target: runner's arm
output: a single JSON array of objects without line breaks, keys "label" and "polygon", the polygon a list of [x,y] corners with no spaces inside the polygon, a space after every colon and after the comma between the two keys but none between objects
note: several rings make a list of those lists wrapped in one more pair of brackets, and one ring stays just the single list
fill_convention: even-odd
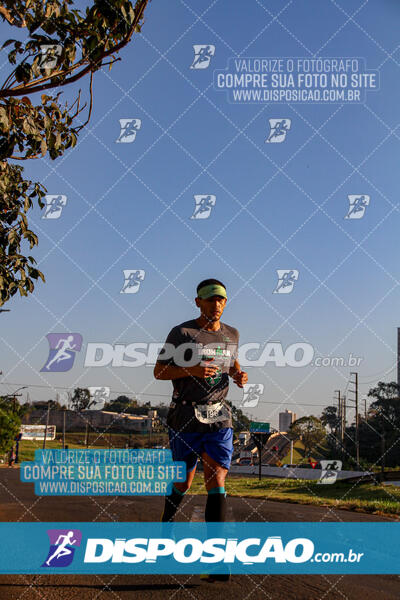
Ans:
[{"label": "runner's arm", "polygon": [[238,387],[243,388],[244,384],[246,384],[248,380],[248,376],[246,372],[242,371],[239,363],[236,359],[233,366],[234,367],[231,367],[229,371],[229,375],[231,376],[234,382]]},{"label": "runner's arm", "polygon": [[161,380],[171,380],[190,376],[204,378],[214,376],[218,369],[217,365],[204,366],[196,365],[189,367],[180,367],[156,362],[154,370],[154,378]]},{"label": "runner's arm", "polygon": [[236,358],[234,364],[229,370],[229,376],[232,377],[237,372],[241,372],[241,368],[239,363],[237,359]]}]

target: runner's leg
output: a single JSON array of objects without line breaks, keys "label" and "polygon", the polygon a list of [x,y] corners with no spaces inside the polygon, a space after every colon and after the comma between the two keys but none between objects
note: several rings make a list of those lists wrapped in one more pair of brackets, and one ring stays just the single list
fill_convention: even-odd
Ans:
[{"label": "runner's leg", "polygon": [[169,521],[173,521],[176,513],[182,500],[184,495],[190,487],[192,483],[196,469],[196,465],[191,471],[187,471],[186,481],[182,481],[173,483],[172,488],[171,494],[165,496],[165,500],[164,511],[162,516],[161,521],[165,522]]},{"label": "runner's leg", "polygon": [[[224,522],[226,518],[226,503],[225,480],[228,470],[212,458],[204,451],[202,455],[205,485],[208,492],[205,513],[205,522]],[[230,572],[226,573],[210,573],[201,575],[201,579],[209,582],[222,581],[226,582],[230,581]],[[223,531],[220,535],[223,536]]]},{"label": "runner's leg", "polygon": [[225,521],[226,515],[226,503],[225,480],[228,470],[221,465],[205,452],[203,452],[202,456],[204,472],[204,479],[206,488],[208,493],[205,512],[205,521],[218,522]]},{"label": "runner's leg", "polygon": [[171,493],[165,497],[165,503],[161,521],[166,522],[173,521],[176,513],[182,501],[184,495],[191,485],[195,474],[197,463],[197,456],[195,444],[197,436],[181,434],[169,428],[169,437],[172,454],[174,461],[182,461],[186,462],[186,481],[173,483]]}]

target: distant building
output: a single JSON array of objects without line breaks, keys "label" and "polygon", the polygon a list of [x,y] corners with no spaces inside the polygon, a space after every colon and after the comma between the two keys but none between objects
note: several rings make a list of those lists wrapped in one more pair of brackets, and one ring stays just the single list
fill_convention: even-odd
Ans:
[{"label": "distant building", "polygon": [[279,413],[279,431],[282,432],[288,432],[292,423],[296,421],[297,417],[296,414],[291,411],[287,410],[284,411],[286,412],[283,412]]},{"label": "distant building", "polygon": [[[109,411],[93,410],[86,410],[79,412],[70,410],[52,409],[49,414],[49,425],[56,425],[57,431],[61,431],[63,427],[64,417],[65,412],[65,427],[66,431],[84,431],[87,424],[94,430],[98,429],[101,430],[106,428],[109,431],[118,431],[142,433],[146,433],[154,429],[157,419],[157,410],[148,411],[148,414],[140,415],[123,414]],[[41,409],[39,408],[25,415],[22,420],[22,423],[28,425],[46,423],[47,409]]]}]

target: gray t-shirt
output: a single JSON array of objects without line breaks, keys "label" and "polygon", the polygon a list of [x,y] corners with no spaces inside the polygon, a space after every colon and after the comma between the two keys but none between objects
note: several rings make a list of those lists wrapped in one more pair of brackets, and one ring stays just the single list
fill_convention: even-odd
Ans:
[{"label": "gray t-shirt", "polygon": [[219,366],[219,371],[214,378],[199,378],[191,375],[173,380],[173,396],[167,419],[168,426],[175,430],[182,432],[194,432],[205,433],[232,426],[232,420],[231,409],[225,400],[228,392],[229,382],[228,373],[238,355],[239,330],[220,322],[220,328],[217,332],[201,330],[196,320],[192,319],[172,328],[160,353],[157,362],[168,365],[186,367],[196,364],[207,364],[206,358],[214,358],[210,364]]}]

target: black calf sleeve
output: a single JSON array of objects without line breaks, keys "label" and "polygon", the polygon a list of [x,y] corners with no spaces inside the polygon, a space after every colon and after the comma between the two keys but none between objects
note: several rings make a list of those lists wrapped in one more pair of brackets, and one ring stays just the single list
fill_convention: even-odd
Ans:
[{"label": "black calf sleeve", "polygon": [[208,492],[208,493],[205,511],[205,522],[224,522],[226,519],[226,495],[225,490],[222,486],[222,488],[214,488]]},{"label": "black calf sleeve", "polygon": [[178,490],[173,485],[171,494],[165,497],[165,502],[164,511],[161,520],[163,522],[173,521],[178,508],[182,500],[185,493]]}]

